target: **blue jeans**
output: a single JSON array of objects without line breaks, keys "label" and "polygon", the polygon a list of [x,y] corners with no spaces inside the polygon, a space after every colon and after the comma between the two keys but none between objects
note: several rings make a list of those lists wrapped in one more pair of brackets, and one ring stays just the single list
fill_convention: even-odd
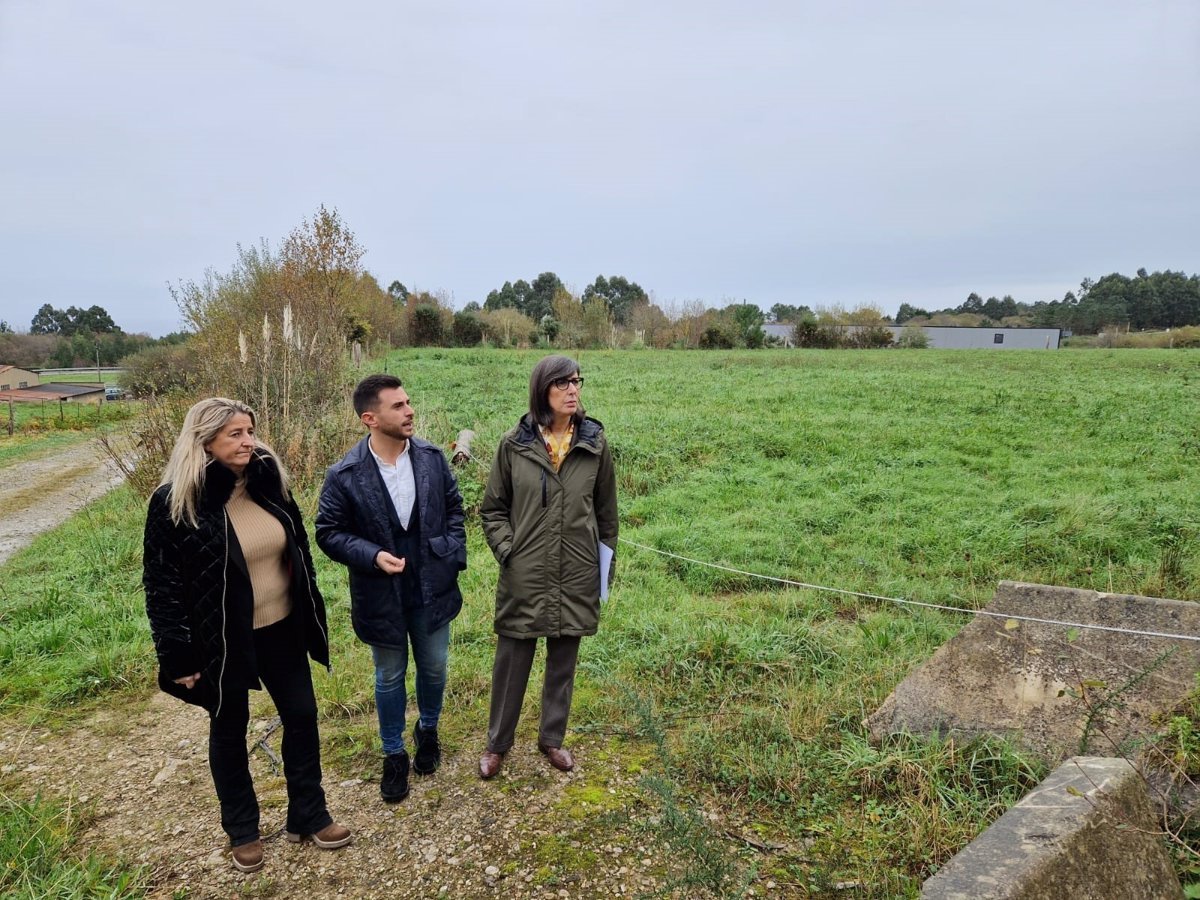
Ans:
[{"label": "blue jeans", "polygon": [[[449,622],[431,633],[428,629],[428,611],[422,608],[405,608],[405,627],[416,667],[415,686],[421,729],[436,729],[442,708],[447,669],[450,628]],[[405,681],[408,659],[407,645],[397,649],[373,646],[376,702],[380,733],[384,754],[398,754],[405,750],[404,734],[407,699]]]}]

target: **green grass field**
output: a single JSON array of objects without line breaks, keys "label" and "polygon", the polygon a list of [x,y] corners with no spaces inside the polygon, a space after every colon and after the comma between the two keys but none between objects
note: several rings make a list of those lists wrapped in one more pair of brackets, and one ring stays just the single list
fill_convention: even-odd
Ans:
[{"label": "green grass field", "polygon": [[[580,355],[587,411],[604,422],[617,461],[624,540],[763,575],[971,609],[987,603],[998,580],[1010,579],[1197,600],[1200,585],[1200,355],[1182,351],[1080,352],[589,352]],[[838,882],[860,882],[863,896],[914,896],[922,880],[1025,792],[1044,772],[1001,742],[868,744],[860,723],[904,676],[958,630],[969,618],[778,585],[657,555],[625,544],[617,555],[618,586],[603,613],[600,634],[584,642],[572,721],[574,731],[612,736],[616,756],[647,765],[646,795],[663,809],[659,836],[673,852],[695,855],[697,885],[724,888],[751,870],[694,810],[701,807],[783,849],[758,861],[757,876],[815,896],[834,892]],[[6,718],[47,720],[112,691],[147,691],[154,666],[139,588],[142,502],[123,488],[0,568],[0,710]],[[417,350],[394,353],[386,367],[403,379],[418,413],[418,433],[445,445],[463,428],[473,428],[480,460],[459,475],[468,507],[470,566],[463,579],[466,607],[455,628],[444,740],[452,752],[482,747],[490,673],[495,565],[482,541],[476,511],[492,449],[525,407],[528,373],[539,352]],[[341,772],[366,773],[375,766],[369,657],[349,634],[344,572],[316,554],[333,625],[334,676],[319,679],[331,763]],[[301,494],[307,514],[316,506],[312,490]]]},{"label": "green grass field", "polygon": [[135,414],[137,403],[130,401],[95,403],[42,401],[13,403],[11,423],[15,432],[11,437],[8,433],[10,424],[10,411],[8,402],[0,403],[0,453],[9,443],[52,432],[75,431],[89,431],[129,419]]}]

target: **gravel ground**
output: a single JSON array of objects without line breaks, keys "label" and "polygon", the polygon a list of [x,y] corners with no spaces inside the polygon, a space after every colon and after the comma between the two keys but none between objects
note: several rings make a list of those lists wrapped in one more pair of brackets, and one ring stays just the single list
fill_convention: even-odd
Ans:
[{"label": "gravel ground", "polygon": [[[484,783],[476,775],[477,754],[470,750],[448,756],[435,776],[414,780],[409,798],[393,806],[380,802],[377,783],[340,778],[326,765],[325,786],[331,813],[354,832],[354,841],[340,852],[287,843],[281,832],[286,800],[283,778],[275,772],[271,757],[258,745],[250,758],[262,809],[267,866],[249,877],[232,869],[207,766],[205,713],[161,694],[98,712],[76,729],[59,734],[41,727],[9,733],[0,742],[1,770],[30,796],[38,792],[90,811],[84,846],[149,868],[155,897],[215,898],[237,896],[312,897],[585,898],[646,896],[661,891],[672,870],[645,825],[653,819],[634,774],[599,739],[575,741],[577,769],[568,775],[553,770],[533,747],[515,747],[498,778]],[[277,754],[279,733],[270,733],[270,719],[251,722],[251,742],[261,739]]]}]

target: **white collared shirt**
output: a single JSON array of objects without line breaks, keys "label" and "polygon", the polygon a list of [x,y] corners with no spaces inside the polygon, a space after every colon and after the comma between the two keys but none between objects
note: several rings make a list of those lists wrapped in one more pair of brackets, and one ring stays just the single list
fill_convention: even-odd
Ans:
[{"label": "white collared shirt", "polygon": [[397,458],[395,465],[389,465],[376,454],[368,440],[368,446],[381,474],[402,526],[407,530],[416,498],[415,481],[410,453],[411,441],[406,441],[404,449]]}]

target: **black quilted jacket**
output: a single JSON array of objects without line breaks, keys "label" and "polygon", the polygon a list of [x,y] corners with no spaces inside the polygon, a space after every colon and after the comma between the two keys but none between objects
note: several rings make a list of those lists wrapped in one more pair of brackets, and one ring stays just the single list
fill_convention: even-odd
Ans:
[{"label": "black quilted jacket", "polygon": [[[217,714],[226,690],[235,685],[258,687],[253,655],[253,594],[245,561],[224,507],[234,488],[237,476],[215,460],[209,463],[197,508],[198,526],[171,522],[168,504],[169,485],[160,486],[150,499],[144,537],[143,582],[151,630],[160,666],[158,684],[165,692]],[[308,540],[299,510],[291,496],[282,491],[275,462],[269,456],[256,454],[246,470],[248,494],[282,523],[287,538],[292,607],[310,657],[328,668],[329,656],[325,606],[317,586]],[[202,677],[191,690],[173,681],[198,671]]]}]

